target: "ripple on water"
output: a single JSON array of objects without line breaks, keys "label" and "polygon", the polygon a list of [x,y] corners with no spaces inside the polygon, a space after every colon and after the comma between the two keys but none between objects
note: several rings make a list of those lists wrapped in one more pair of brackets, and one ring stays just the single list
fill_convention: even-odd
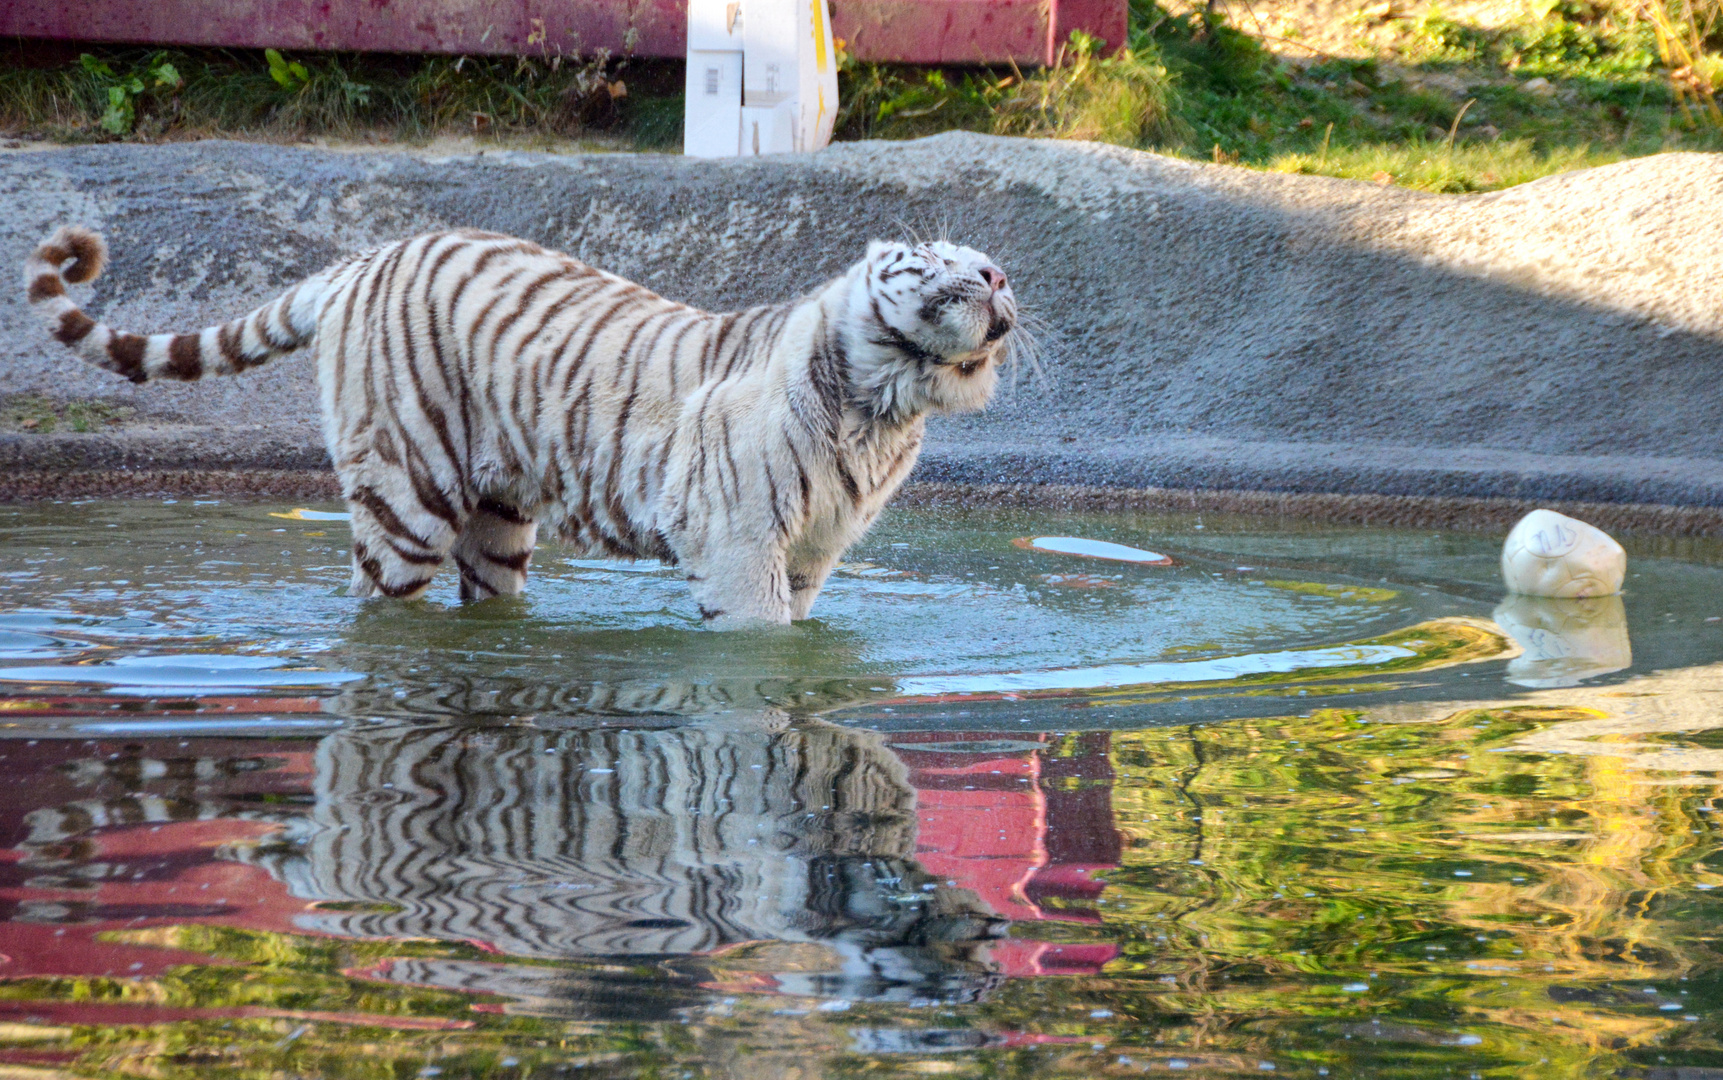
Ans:
[{"label": "ripple on water", "polygon": [[[1503,610],[1489,538],[1144,517],[897,514],[840,569],[816,621],[788,630],[723,635],[699,630],[673,568],[563,560],[547,547],[528,598],[475,605],[363,603],[346,598],[340,522],[243,506],[153,509],[90,504],[0,515],[0,551],[26,553],[42,574],[0,582],[0,870],[0,1022],[20,1067],[96,1068],[85,1031],[103,1027],[100,1056],[169,1080],[201,1080],[216,1031],[224,1068],[356,1079],[374,1074],[701,1075],[745,1058],[752,1075],[985,1075],[1003,1066],[1046,1080],[1162,1073],[1398,1077],[1652,1075],[1723,1067],[1722,861],[1717,826],[1723,627],[1708,623],[1723,577],[1705,561],[1641,556],[1620,610]],[[1179,566],[1105,566],[1010,544],[1024,536],[1069,535],[1176,553]]]},{"label": "ripple on water", "polygon": [[157,654],[114,657],[97,663],[0,667],[0,682],[36,684],[96,684],[111,693],[130,694],[170,693],[191,695],[271,688],[331,688],[364,679],[363,673],[286,667],[290,661],[281,658],[217,654]]}]

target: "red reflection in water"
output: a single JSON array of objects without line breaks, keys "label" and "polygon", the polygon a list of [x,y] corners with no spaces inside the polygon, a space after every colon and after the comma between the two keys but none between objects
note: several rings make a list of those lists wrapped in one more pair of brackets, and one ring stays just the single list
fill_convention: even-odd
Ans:
[{"label": "red reflection in water", "polygon": [[[99,940],[108,933],[188,923],[303,934],[296,920],[310,905],[261,868],[216,858],[221,847],[251,842],[278,827],[261,809],[313,791],[315,743],[309,740],[202,738],[194,740],[0,740],[0,769],[9,793],[0,804],[0,978],[57,975],[146,977],[178,965],[222,963],[191,952]],[[1121,844],[1112,813],[1108,732],[1067,737],[1012,732],[897,733],[890,737],[917,793],[918,861],[930,873],[977,896],[997,914],[1019,922],[1050,920],[1098,923],[1104,872],[1119,865]],[[989,963],[1011,977],[1094,975],[1119,953],[1111,943],[1052,943],[1017,936],[988,945]],[[155,1023],[200,1016],[291,1016],[279,1010],[168,1009],[87,1003],[11,1002],[0,1008],[0,1019],[34,1018],[61,1023]],[[308,699],[204,699],[200,707],[226,717],[305,712]],[[31,699],[28,713],[114,717],[111,699]],[[417,1026],[420,1021],[349,1016],[345,1022]],[[223,772],[211,762],[248,762],[248,768]],[[775,981],[765,976],[754,989],[770,991]]]},{"label": "red reflection in water", "polygon": [[[173,787],[171,773],[190,751],[170,742],[152,743],[55,739],[0,741],[7,792],[0,818],[0,978],[42,975],[150,976],[179,964],[213,962],[199,953],[97,940],[104,933],[191,922],[293,933],[293,918],[307,906],[262,870],[213,858],[222,845],[249,841],[271,830],[271,823],[211,815],[247,800],[306,791],[311,781],[311,744],[304,741],[199,739],[195,752],[202,761],[267,759],[268,768],[196,780],[196,796],[102,798],[93,794],[107,787],[78,780],[92,762],[122,773],[129,768],[163,772],[164,786]],[[80,814],[94,827],[78,828]]]},{"label": "red reflection in water", "polygon": [[[1047,734],[922,732],[893,734],[892,745],[909,769],[911,784],[917,789],[918,861],[931,873],[974,892],[996,912],[1017,921],[1057,920],[1099,923],[1102,918],[1094,906],[1105,886],[1097,875],[1118,866],[1122,849],[1111,806],[1110,732],[1085,732],[1055,746],[1056,737]],[[1095,974],[1119,952],[1113,944],[1057,945],[1015,938],[989,947],[992,959],[1006,975]]]}]

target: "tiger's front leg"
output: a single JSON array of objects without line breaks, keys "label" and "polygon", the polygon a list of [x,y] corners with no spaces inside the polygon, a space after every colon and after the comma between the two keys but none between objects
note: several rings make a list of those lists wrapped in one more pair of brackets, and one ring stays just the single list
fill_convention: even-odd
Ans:
[{"label": "tiger's front leg", "polygon": [[793,604],[786,557],[800,526],[799,486],[782,458],[787,460],[776,418],[763,408],[753,384],[709,385],[684,401],[675,449],[663,488],[666,494],[657,517],[663,535],[682,569],[702,620],[717,628],[790,624]]},{"label": "tiger's front leg", "polygon": [[791,618],[796,621],[806,619],[829,577],[848,549],[868,531],[878,514],[878,506],[873,506],[858,512],[819,518],[804,523],[803,530],[789,547],[787,561],[788,579],[791,592]]},{"label": "tiger's front leg", "polygon": [[813,556],[792,557],[789,562],[787,578],[790,590],[790,608],[792,621],[800,621],[808,618],[811,608],[842,554],[822,554]]},{"label": "tiger's front leg", "polygon": [[525,589],[527,570],[536,539],[537,524],[509,505],[482,498],[461,529],[451,552],[460,573],[460,596],[462,600],[480,600],[499,595],[518,595]]},{"label": "tiger's front leg", "polygon": [[721,630],[753,625],[787,625],[791,622],[792,600],[783,552],[777,545],[731,537],[710,537],[697,550],[680,556],[691,592],[702,620]]}]

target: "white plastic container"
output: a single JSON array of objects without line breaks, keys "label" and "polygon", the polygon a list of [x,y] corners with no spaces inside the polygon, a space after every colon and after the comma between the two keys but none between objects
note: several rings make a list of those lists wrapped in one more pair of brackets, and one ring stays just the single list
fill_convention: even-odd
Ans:
[{"label": "white plastic container", "polygon": [[1529,512],[1510,532],[1503,546],[1501,568],[1508,591],[1522,595],[1561,598],[1575,598],[1612,595],[1620,591],[1625,577],[1626,559],[1622,546],[1601,530],[1585,522],[1542,508]]},{"label": "white plastic container", "polygon": [[835,52],[826,0],[745,0],[690,0],[684,144],[684,154],[702,157],[750,156],[819,150],[830,142],[838,102]]}]

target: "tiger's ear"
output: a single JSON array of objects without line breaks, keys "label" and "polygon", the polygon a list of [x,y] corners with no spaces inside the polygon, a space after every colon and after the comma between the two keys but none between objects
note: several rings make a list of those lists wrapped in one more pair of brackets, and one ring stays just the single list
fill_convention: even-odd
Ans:
[{"label": "tiger's ear", "polygon": [[883,257],[901,250],[905,247],[901,243],[879,240],[872,240],[868,245],[866,258],[869,263],[877,262]]}]

